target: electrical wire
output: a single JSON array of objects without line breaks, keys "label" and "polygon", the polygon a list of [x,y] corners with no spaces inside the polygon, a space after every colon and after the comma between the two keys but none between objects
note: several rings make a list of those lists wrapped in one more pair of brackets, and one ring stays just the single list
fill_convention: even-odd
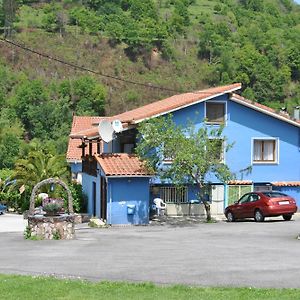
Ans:
[{"label": "electrical wire", "polygon": [[209,92],[204,90],[202,91],[185,91],[173,89],[168,88],[160,86],[140,82],[124,79],[119,77],[110,75],[95,71],[86,67],[80,66],[70,62],[68,62],[62,59],[54,57],[50,55],[33,49],[26,46],[24,46],[14,41],[4,38],[0,37],[0,41],[6,43],[23,50],[39,56],[62,64],[81,71],[92,73],[92,74],[127,83],[141,86],[149,88],[162,90],[166,91],[179,93],[182,94],[182,93],[201,94],[213,95],[216,93],[212,92]]},{"label": "electrical wire", "polygon": [[97,75],[126,83],[143,86],[149,88],[158,89],[173,92],[177,92],[182,93],[182,91],[177,90],[150,84],[133,81],[110,75],[95,71],[91,69],[68,62],[63,60],[59,58],[56,58],[52,56],[30,48],[22,45],[10,40],[0,37],[0,41],[7,43],[23,50],[40,56],[60,63],[68,66],[78,70],[88,72]]}]

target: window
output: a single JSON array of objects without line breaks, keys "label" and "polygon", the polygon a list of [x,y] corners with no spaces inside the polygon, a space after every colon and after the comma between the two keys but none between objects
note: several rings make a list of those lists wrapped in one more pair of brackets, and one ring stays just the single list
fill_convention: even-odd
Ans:
[{"label": "window", "polygon": [[170,186],[166,187],[166,186],[160,188],[160,198],[166,203],[176,203],[174,204],[187,203],[188,201],[188,191],[187,187],[178,187]]},{"label": "window", "polygon": [[213,102],[206,102],[206,117],[207,123],[217,124],[221,124],[225,122],[225,103]]},{"label": "window", "polygon": [[274,139],[263,140],[255,139],[253,149],[254,149],[253,154],[253,162],[274,163],[277,161],[276,140]]},{"label": "window", "polygon": [[254,202],[259,200],[261,198],[256,194],[250,194],[249,197],[249,202]]},{"label": "window", "polygon": [[280,192],[264,192],[263,194],[268,197],[273,198],[277,198],[285,197],[289,196],[285,194]]},{"label": "window", "polygon": [[241,199],[240,197],[239,203],[242,204],[249,202],[250,198],[249,200],[249,194],[244,195]]}]

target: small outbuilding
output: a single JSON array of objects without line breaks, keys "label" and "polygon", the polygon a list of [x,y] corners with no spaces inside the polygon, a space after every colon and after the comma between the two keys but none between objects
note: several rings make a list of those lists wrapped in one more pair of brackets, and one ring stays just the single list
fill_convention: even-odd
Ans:
[{"label": "small outbuilding", "polygon": [[88,198],[88,213],[104,220],[109,224],[113,225],[122,224],[127,224],[140,225],[149,223],[149,201],[150,193],[149,186],[149,181],[152,175],[147,169],[144,163],[134,154],[120,153],[104,153],[91,157],[87,157],[83,162],[83,183],[84,191]]}]

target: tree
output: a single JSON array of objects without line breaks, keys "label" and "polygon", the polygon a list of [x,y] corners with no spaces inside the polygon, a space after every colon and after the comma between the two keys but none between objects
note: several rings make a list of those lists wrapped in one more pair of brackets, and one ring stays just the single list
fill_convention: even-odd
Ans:
[{"label": "tree", "polygon": [[29,153],[28,158],[22,159],[17,160],[15,169],[14,170],[14,179],[16,179],[19,186],[23,185],[27,186],[32,187],[39,182],[45,179],[50,178],[66,178],[69,174],[67,164],[64,155],[53,155],[44,152],[40,150],[41,151],[33,151]]},{"label": "tree", "polygon": [[68,22],[68,17],[61,6],[55,2],[51,2],[51,3],[46,5],[43,10],[44,12],[44,16],[42,21],[43,27],[46,31],[53,32],[57,32],[59,31],[61,36],[63,36],[65,32],[65,28]]},{"label": "tree", "polygon": [[13,168],[15,162],[19,153],[20,147],[22,142],[21,142],[23,134],[23,129],[19,121],[12,110],[7,108],[2,108],[0,115],[0,169],[5,168]]},{"label": "tree", "polygon": [[[206,211],[207,217],[207,221],[211,221],[210,205],[208,200],[204,197],[208,176],[214,174],[221,182],[225,182],[229,180],[233,177],[227,165],[222,162],[222,148],[226,139],[223,135],[223,128],[214,129],[209,127],[204,126],[197,130],[192,124],[185,130],[174,123],[171,116],[164,118],[156,118],[143,123],[139,126],[139,142],[136,149],[139,157],[147,162],[148,166],[152,170],[163,179],[171,179],[173,183],[178,185],[189,184],[196,184],[198,188],[201,199]],[[168,168],[162,166],[165,158],[173,160]],[[228,151],[232,144],[227,144],[225,151]]]},{"label": "tree", "polygon": [[[67,164],[64,155],[53,155],[49,153],[45,152],[41,150],[31,151],[26,159],[20,159],[16,161],[13,177],[16,181],[15,188],[25,188],[25,192],[22,193],[22,204],[21,211],[28,209],[29,205],[29,201],[31,190],[36,184],[45,179],[54,178],[65,179],[69,177],[69,172]],[[50,192],[45,185],[45,190],[42,192]]]},{"label": "tree", "polygon": [[60,96],[63,97],[68,97],[71,102],[70,106],[73,111],[78,115],[104,115],[104,110],[106,94],[106,90],[104,86],[96,81],[93,77],[87,76],[82,76],[78,78],[73,80],[66,80],[62,82],[59,88]]}]

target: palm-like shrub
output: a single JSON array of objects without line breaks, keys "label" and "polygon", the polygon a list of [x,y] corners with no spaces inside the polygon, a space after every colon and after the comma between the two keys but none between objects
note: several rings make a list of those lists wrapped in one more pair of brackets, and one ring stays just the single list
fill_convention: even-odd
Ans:
[{"label": "palm-like shrub", "polygon": [[52,155],[48,153],[44,153],[43,151],[34,151],[30,152],[27,159],[19,159],[16,163],[14,173],[14,177],[17,181],[18,187],[23,185],[32,187],[39,182],[45,179],[50,178],[57,178],[66,179],[69,175],[68,167],[66,161],[65,157],[62,155]]},{"label": "palm-like shrub", "polygon": [[[67,163],[64,155],[53,155],[45,152],[41,150],[34,150],[29,153],[27,159],[20,159],[16,161],[13,177],[16,181],[15,188],[19,189],[22,193],[23,203],[21,210],[23,211],[29,208],[29,198],[33,187],[39,182],[45,179],[50,178],[59,178],[63,180],[68,181],[70,175]],[[48,193],[50,189],[49,185],[42,187],[40,192],[44,192]]]}]

